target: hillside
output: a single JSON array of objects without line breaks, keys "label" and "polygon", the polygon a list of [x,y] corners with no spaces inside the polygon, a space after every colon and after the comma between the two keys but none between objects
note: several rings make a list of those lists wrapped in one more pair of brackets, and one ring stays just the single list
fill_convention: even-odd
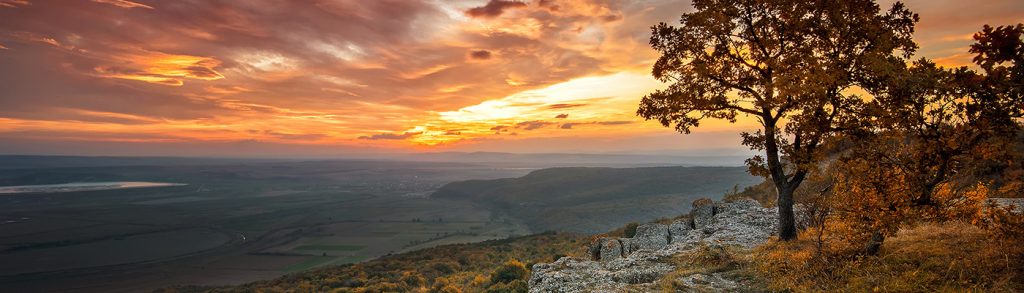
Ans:
[{"label": "hillside", "polygon": [[[552,261],[566,255],[582,256],[589,238],[583,235],[564,233],[544,233],[534,235],[476,243],[439,246],[385,257],[356,264],[326,267],[289,275],[284,277],[237,286],[216,287],[184,286],[162,289],[157,292],[405,292],[433,288],[430,292],[461,292],[452,290],[459,287],[465,292],[482,292],[489,289],[498,292],[524,292],[529,272],[527,268],[536,263]],[[513,271],[502,274],[494,274],[502,268],[503,263]],[[499,278],[512,279],[507,282],[491,282]],[[516,287],[520,289],[514,290],[507,287]]]},{"label": "hillside", "polygon": [[724,194],[761,182],[759,178],[749,175],[745,167],[649,167],[645,168],[556,168],[537,170],[522,177],[490,180],[473,180],[448,183],[432,194],[433,198],[448,198],[469,199],[489,205],[493,209],[509,213],[514,217],[525,220],[534,231],[550,230],[595,233],[609,230],[629,222],[644,222],[664,217],[674,216],[688,212],[692,201],[703,197],[718,199]]}]

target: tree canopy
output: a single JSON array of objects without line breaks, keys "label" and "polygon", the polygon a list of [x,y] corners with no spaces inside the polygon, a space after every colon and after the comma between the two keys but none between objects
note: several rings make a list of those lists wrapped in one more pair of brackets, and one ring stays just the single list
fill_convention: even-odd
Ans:
[{"label": "tree canopy", "polygon": [[898,2],[885,12],[872,0],[837,1],[759,0],[730,1],[718,0],[695,0],[695,12],[683,14],[678,27],[662,23],[653,27],[650,45],[661,54],[652,71],[654,77],[669,84],[666,89],[658,90],[643,97],[637,113],[641,117],[656,120],[683,133],[688,133],[704,119],[723,119],[734,123],[739,114],[755,117],[763,128],[752,133],[743,133],[743,144],[764,153],[747,160],[752,173],[769,177],[777,189],[780,218],[780,237],[787,240],[796,238],[792,196],[794,191],[816,167],[824,154],[823,146],[828,140],[861,120],[851,118],[863,100],[853,89],[876,87],[883,80],[879,77],[901,67],[917,48],[912,36],[918,17]]}]

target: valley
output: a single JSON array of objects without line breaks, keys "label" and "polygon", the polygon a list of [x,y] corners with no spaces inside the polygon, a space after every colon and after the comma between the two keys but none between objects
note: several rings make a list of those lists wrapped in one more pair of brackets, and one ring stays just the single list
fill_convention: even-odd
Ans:
[{"label": "valley", "polygon": [[[629,221],[644,221],[685,212],[694,197],[718,197],[735,186],[742,187],[754,180],[741,167],[654,167],[632,168],[585,167],[541,169],[562,164],[551,160],[479,162],[339,160],[206,159],[0,156],[0,187],[13,192],[0,195],[0,287],[20,291],[145,291],[176,285],[222,286],[251,282],[315,268],[347,264],[438,246],[516,237],[550,230],[591,233],[611,229]],[[597,166],[634,167],[612,162]]]}]

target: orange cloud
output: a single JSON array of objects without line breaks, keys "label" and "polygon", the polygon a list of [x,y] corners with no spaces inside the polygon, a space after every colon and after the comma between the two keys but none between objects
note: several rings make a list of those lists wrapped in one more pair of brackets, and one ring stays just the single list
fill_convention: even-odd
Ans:
[{"label": "orange cloud", "polygon": [[973,60],[973,55],[968,53],[961,53],[957,54],[941,57],[936,58],[933,60],[937,65],[947,67],[953,67],[970,66],[974,65]]},{"label": "orange cloud", "polygon": [[0,7],[12,8],[16,8],[20,6],[27,6],[31,3],[27,0],[0,0]]},{"label": "orange cloud", "polygon": [[222,63],[214,58],[171,54],[143,50],[139,52],[127,54],[123,56],[114,56],[115,65],[102,65],[94,68],[96,75],[103,77],[136,80],[166,85],[179,86],[183,85],[185,79],[216,80],[225,77],[214,69]]},{"label": "orange cloud", "polygon": [[131,1],[125,0],[92,0],[93,2],[114,5],[123,8],[138,8],[155,9],[151,6]]}]

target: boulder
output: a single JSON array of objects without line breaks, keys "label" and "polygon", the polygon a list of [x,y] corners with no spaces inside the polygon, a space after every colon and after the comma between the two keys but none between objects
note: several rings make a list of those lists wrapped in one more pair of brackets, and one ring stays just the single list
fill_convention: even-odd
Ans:
[{"label": "boulder", "polygon": [[611,261],[623,257],[624,255],[622,242],[618,239],[612,238],[603,238],[599,240],[600,245],[599,256],[599,260],[604,261]]},{"label": "boulder", "polygon": [[670,237],[668,227],[667,225],[656,223],[648,223],[637,226],[636,234],[630,242],[630,253],[641,249],[656,250],[661,249],[668,245]]},{"label": "boulder", "polygon": [[693,221],[693,227],[698,230],[702,230],[713,222],[716,211],[717,205],[713,204],[708,204],[704,205],[696,206],[691,210],[690,214]]},{"label": "boulder", "polygon": [[688,233],[693,230],[689,219],[680,219],[672,222],[669,226],[670,243],[676,243],[682,241],[687,238]]}]

